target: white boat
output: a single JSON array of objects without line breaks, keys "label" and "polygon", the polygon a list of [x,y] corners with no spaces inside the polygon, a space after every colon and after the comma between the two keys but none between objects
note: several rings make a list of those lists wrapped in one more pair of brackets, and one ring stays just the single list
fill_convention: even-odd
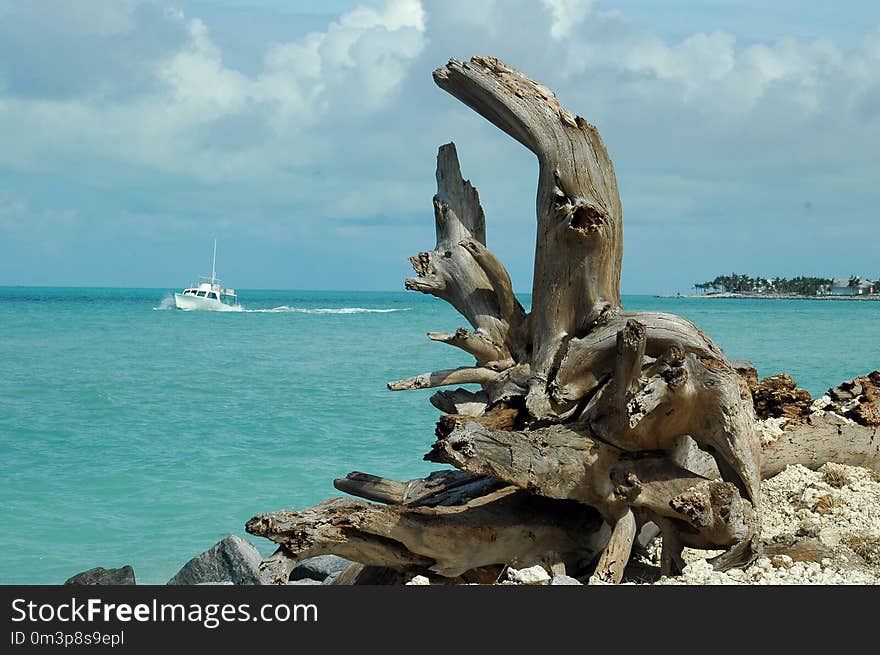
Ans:
[{"label": "white boat", "polygon": [[174,294],[175,304],[178,309],[190,311],[194,310],[211,311],[242,311],[235,290],[230,288],[223,288],[221,280],[216,277],[216,238],[214,242],[212,265],[212,272],[210,276],[199,276],[196,284],[183,290],[183,292]]}]

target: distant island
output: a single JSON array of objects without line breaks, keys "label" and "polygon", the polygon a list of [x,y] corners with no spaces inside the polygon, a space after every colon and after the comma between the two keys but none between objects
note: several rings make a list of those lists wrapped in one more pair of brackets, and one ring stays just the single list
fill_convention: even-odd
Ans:
[{"label": "distant island", "polygon": [[789,279],[781,277],[768,278],[732,273],[728,275],[721,275],[710,281],[693,284],[697,294],[689,297],[754,297],[779,298],[865,299],[873,299],[880,300],[880,278],[874,279],[853,275],[847,278],[827,278],[800,276]]}]

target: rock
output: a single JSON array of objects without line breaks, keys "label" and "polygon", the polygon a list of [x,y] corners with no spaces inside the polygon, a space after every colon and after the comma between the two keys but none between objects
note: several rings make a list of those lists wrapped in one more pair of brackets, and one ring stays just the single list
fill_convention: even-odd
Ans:
[{"label": "rock", "polygon": [[102,567],[96,567],[77,574],[73,576],[64,582],[65,585],[78,585],[82,586],[95,585],[135,585],[136,581],[133,567],[129,565],[122,566],[124,567],[113,569],[106,569]]},{"label": "rock", "polygon": [[599,576],[593,575],[588,578],[588,586],[613,586],[614,583],[606,580]]},{"label": "rock", "polygon": [[762,419],[770,418],[806,416],[810,411],[813,400],[808,391],[798,388],[794,380],[787,374],[781,373],[764,378],[753,392],[755,410],[757,418]]},{"label": "rock", "polygon": [[174,577],[168,581],[168,585],[192,585],[204,583],[230,583],[240,585],[261,585],[260,569],[261,555],[251,543],[235,535],[230,535],[206,551],[187,562]]},{"label": "rock", "polygon": [[790,556],[786,555],[776,555],[771,558],[771,564],[776,568],[783,568],[788,569],[793,567],[794,561]]},{"label": "rock", "polygon": [[201,582],[195,584],[198,586],[216,586],[233,585],[232,581],[222,581],[220,582]]},{"label": "rock", "polygon": [[323,584],[321,581],[308,578],[304,578],[299,580],[292,580],[287,583],[289,585],[317,585],[319,586]]},{"label": "rock", "polygon": [[[763,480],[761,486],[763,556],[742,569],[715,572],[704,558],[711,552],[688,549],[684,555],[687,564],[682,576],[661,578],[659,584],[695,585],[700,584],[824,584],[880,584],[880,478],[874,470],[825,462],[817,471],[793,464],[771,478]],[[659,567],[659,553],[652,561]]]},{"label": "rock", "polygon": [[867,564],[876,568],[880,569],[880,535],[876,534],[850,534],[843,537],[841,541],[846,546],[854,552]]},{"label": "rock", "polygon": [[514,584],[527,585],[545,585],[551,580],[550,576],[546,570],[540,565],[536,565],[531,567],[519,570],[511,568],[507,569],[507,580]]},{"label": "rock", "polygon": [[833,400],[838,402],[851,400],[864,392],[864,387],[872,387],[873,385],[869,377],[870,376],[858,377],[844,381],[836,386],[829,389],[826,393]]},{"label": "rock", "polygon": [[582,583],[576,579],[567,575],[561,574],[557,574],[552,577],[549,583],[550,586],[577,585],[581,587]]},{"label": "rock", "polygon": [[752,362],[744,360],[730,360],[730,363],[736,371],[746,382],[751,393],[754,394],[758,387],[759,383],[759,379],[757,370]]},{"label": "rock", "polygon": [[323,580],[322,584],[329,585],[333,584],[337,577],[341,575],[346,569],[342,569],[341,571],[333,573],[334,574],[329,575]]},{"label": "rock", "polygon": [[426,586],[430,585],[429,579],[425,576],[417,575],[410,580],[410,581],[405,584],[408,586]]},{"label": "rock", "polygon": [[867,375],[858,377],[842,383],[826,392],[831,401],[830,405],[827,409],[852,420],[861,425],[872,427],[880,426],[880,371],[873,371]]},{"label": "rock", "polygon": [[329,577],[334,577],[347,568],[352,562],[336,555],[321,555],[300,561],[292,570],[289,579],[292,581],[305,579],[307,578],[321,582],[325,580]]}]

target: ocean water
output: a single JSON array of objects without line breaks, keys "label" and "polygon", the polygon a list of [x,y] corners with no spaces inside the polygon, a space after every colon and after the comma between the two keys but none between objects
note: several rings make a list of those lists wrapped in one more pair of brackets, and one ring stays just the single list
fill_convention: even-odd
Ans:
[{"label": "ocean water", "polygon": [[[416,293],[240,291],[244,313],[181,312],[169,309],[170,289],[0,288],[0,289],[0,583],[52,584],[93,566],[133,565],[140,583],[164,583],[189,559],[229,533],[243,534],[244,523],[257,512],[304,507],[338,494],[331,481],[355,469],[402,480],[423,475],[437,467],[420,459],[430,446],[437,413],[427,400],[432,391],[388,392],[387,381],[430,370],[469,364],[466,353],[425,339],[428,330],[453,330],[463,322],[445,303]],[[753,360],[762,376],[786,370],[814,395],[846,378],[880,367],[880,303],[858,302],[675,299],[637,296],[623,298],[626,308],[671,311],[698,322],[731,357]],[[263,553],[272,552],[271,543],[255,540]]]}]

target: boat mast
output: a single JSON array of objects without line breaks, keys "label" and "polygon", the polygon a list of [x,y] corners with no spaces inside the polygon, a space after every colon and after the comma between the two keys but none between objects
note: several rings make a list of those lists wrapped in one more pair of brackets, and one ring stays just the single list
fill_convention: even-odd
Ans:
[{"label": "boat mast", "polygon": [[212,269],[211,284],[214,285],[216,276],[216,238],[214,238],[213,250],[212,265]]}]

